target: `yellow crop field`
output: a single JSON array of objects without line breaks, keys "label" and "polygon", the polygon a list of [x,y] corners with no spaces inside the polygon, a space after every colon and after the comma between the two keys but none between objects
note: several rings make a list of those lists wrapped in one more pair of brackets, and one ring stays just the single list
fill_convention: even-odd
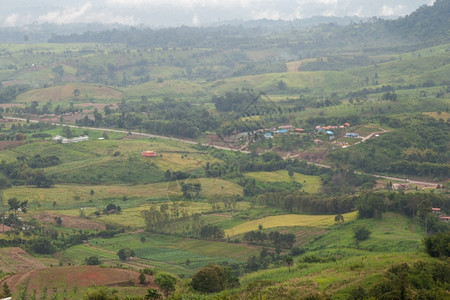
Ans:
[{"label": "yellow crop field", "polygon": [[288,171],[284,170],[273,172],[254,172],[246,173],[245,175],[260,181],[265,182],[289,182],[293,180],[302,184],[302,190],[309,193],[317,193],[321,186],[321,182],[319,176],[303,175],[305,174],[295,173],[292,179],[288,174]]},{"label": "yellow crop field", "polygon": [[[334,221],[335,215],[306,215],[288,214],[286,215],[271,216],[263,218],[250,221],[236,226],[230,229],[225,230],[225,235],[230,237],[247,232],[255,230],[258,230],[258,226],[262,225],[264,229],[268,229],[277,227],[294,226],[328,227],[334,225]],[[357,212],[351,212],[343,215],[346,222],[356,219],[357,215]]]}]

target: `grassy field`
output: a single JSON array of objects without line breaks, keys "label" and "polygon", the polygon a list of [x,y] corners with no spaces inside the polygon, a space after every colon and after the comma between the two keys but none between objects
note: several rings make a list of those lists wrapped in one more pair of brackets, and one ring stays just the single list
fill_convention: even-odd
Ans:
[{"label": "grassy field", "polygon": [[[254,230],[258,230],[258,226],[262,225],[264,229],[268,229],[272,228],[288,226],[300,226],[323,227],[328,227],[334,225],[334,216],[328,215],[302,215],[291,214],[287,215],[283,215],[271,216],[246,222],[229,229],[225,230],[225,235],[230,237],[250,231]],[[351,212],[343,215],[345,220],[351,221],[355,219],[357,215],[357,212]]]},{"label": "grassy field", "polygon": [[[96,247],[104,249],[109,252],[114,253],[124,247],[128,247],[132,249],[136,252],[136,257],[145,261],[149,264],[159,262],[164,264],[177,266],[185,271],[192,272],[210,262],[228,261],[233,262],[238,262],[244,260],[247,256],[256,254],[258,250],[253,247],[249,247],[244,245],[221,242],[196,240],[171,236],[149,235],[142,235],[146,237],[144,242],[141,241],[139,235],[131,235],[127,234],[108,239],[94,239],[90,241],[90,244]],[[188,258],[192,262],[188,265],[184,264]]]},{"label": "grassy field", "polygon": [[319,293],[330,297],[330,299],[348,299],[350,289],[360,285],[366,288],[380,277],[385,271],[387,266],[394,264],[399,264],[405,262],[412,263],[418,261],[431,261],[425,254],[415,252],[395,253],[391,253],[379,254],[356,250],[350,253],[342,252],[348,255],[335,262],[321,263],[312,263],[308,264],[296,262],[289,272],[287,267],[276,268],[269,270],[265,270],[246,275],[241,280],[242,286],[247,286],[250,282],[267,280],[269,282],[267,286],[252,292],[263,296],[272,294],[279,295],[276,291],[282,292],[285,296],[289,295],[290,299],[295,299],[295,295],[301,290],[303,295]]},{"label": "grassy field", "polygon": [[[201,197],[221,199],[238,195],[242,195],[242,187],[234,183],[220,179],[214,178],[194,178],[181,181],[161,182],[152,184],[136,185],[64,185],[57,185],[52,188],[39,188],[23,186],[18,186],[7,189],[3,191],[4,200],[16,197],[19,201],[28,200],[30,208],[37,210],[54,209],[71,209],[83,206],[105,206],[110,203],[120,204],[123,208],[149,201],[155,200],[160,201],[163,199],[170,201],[174,200],[179,201],[182,195],[181,188],[182,182],[200,183],[202,187]],[[124,195],[131,203],[123,203]]]},{"label": "grassy field", "polygon": [[289,182],[294,181],[298,182],[302,184],[302,190],[309,193],[316,193],[320,190],[321,182],[319,176],[306,175],[298,173],[294,173],[294,176],[291,178],[288,174],[288,170],[282,170],[274,172],[254,172],[246,173],[245,175],[255,179],[259,181],[266,182]]},{"label": "grassy field", "polygon": [[[124,96],[123,92],[115,88],[100,85],[78,84],[66,84],[46,88],[30,90],[18,96],[15,101],[19,103],[28,103],[32,101],[37,101],[43,104],[49,101],[53,103],[63,102],[67,103],[71,102],[75,103],[80,102],[89,102],[91,98],[99,101],[103,101],[108,100],[114,102],[118,101]],[[75,97],[74,91],[79,90],[79,96]]]}]

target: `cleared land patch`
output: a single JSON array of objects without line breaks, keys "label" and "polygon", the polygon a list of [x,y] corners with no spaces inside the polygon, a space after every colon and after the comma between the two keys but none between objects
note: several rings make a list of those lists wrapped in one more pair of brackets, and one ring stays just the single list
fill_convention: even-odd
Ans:
[{"label": "cleared land patch", "polygon": [[22,249],[17,247],[13,247],[9,248],[0,248],[0,269],[4,272],[14,272],[12,273],[31,271],[29,270],[45,268],[45,265],[41,262],[34,258]]},{"label": "cleared land patch", "polygon": [[62,226],[69,228],[75,228],[93,230],[105,230],[106,228],[105,224],[97,222],[87,219],[79,217],[70,216],[57,214],[47,213],[49,212],[44,212],[37,215],[32,216],[40,221],[47,223],[55,223],[54,218],[56,217],[60,217],[62,221]]}]

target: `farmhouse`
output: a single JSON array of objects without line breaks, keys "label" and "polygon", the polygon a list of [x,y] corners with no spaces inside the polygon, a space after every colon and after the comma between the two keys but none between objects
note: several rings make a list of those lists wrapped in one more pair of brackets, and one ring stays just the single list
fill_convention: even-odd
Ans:
[{"label": "farmhouse", "polygon": [[441,212],[441,209],[439,208],[432,208],[432,211],[434,214],[439,216]]},{"label": "farmhouse", "polygon": [[441,221],[446,222],[450,222],[450,217],[448,216],[441,216],[440,219]]},{"label": "farmhouse", "polygon": [[346,132],[345,137],[350,137],[355,138],[359,137],[359,134],[357,133],[347,133]]},{"label": "farmhouse", "polygon": [[315,139],[314,142],[316,145],[320,145],[323,144],[323,141],[319,139]]},{"label": "farmhouse", "polygon": [[55,141],[60,142],[63,144],[73,143],[77,143],[83,141],[87,141],[89,140],[89,136],[85,135],[85,136],[76,137],[72,139],[68,139],[58,135],[57,135],[51,140]]},{"label": "farmhouse", "polygon": [[146,157],[154,157],[156,156],[156,152],[154,151],[142,151],[141,154],[141,156]]},{"label": "farmhouse", "polygon": [[304,129],[300,128],[295,128],[294,131],[296,133],[303,133],[306,131]]},{"label": "farmhouse", "polygon": [[279,126],[278,129],[283,130],[289,131],[294,129],[295,128],[291,125],[281,125],[283,126]]},{"label": "farmhouse", "polygon": [[407,190],[409,188],[408,184],[393,184],[392,186],[393,190]]}]

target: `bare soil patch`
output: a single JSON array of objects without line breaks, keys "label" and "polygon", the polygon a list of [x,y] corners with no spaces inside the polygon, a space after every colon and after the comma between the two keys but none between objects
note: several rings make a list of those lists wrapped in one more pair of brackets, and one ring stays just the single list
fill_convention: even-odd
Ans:
[{"label": "bare soil patch", "polygon": [[141,285],[138,279],[139,273],[135,271],[115,268],[104,268],[97,266],[66,266],[62,267],[54,267],[34,270],[14,275],[10,277],[6,281],[14,293],[17,293],[17,289],[21,287],[26,287],[28,291],[37,290],[37,296],[41,294],[43,287],[47,287],[49,293],[52,293],[53,288],[72,290],[75,285],[79,288],[94,286],[115,286],[119,287],[130,286],[142,287],[144,292],[147,288],[154,287],[153,277],[147,276],[147,280],[148,284]]},{"label": "bare soil patch", "polygon": [[4,272],[10,272],[14,273],[25,272],[36,269],[41,269],[47,267],[43,263],[34,258],[21,248],[15,247],[8,248],[0,248],[0,269]]},{"label": "bare soil patch", "polygon": [[91,220],[73,216],[69,216],[60,214],[53,214],[46,212],[42,212],[42,213],[32,216],[40,221],[47,223],[55,223],[55,217],[60,217],[62,221],[62,226],[69,228],[83,229],[94,230],[105,230],[106,228],[105,224]]},{"label": "bare soil patch", "polygon": [[0,141],[0,150],[10,149],[15,147],[19,146],[24,143],[24,141],[20,141],[14,140],[16,141]]}]

